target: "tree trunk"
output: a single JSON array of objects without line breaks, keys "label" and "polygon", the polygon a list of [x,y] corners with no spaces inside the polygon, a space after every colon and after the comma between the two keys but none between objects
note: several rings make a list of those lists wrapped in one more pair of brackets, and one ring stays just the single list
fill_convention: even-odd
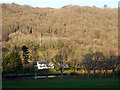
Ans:
[{"label": "tree trunk", "polygon": [[47,77],[48,79],[48,75],[49,69],[47,69]]},{"label": "tree trunk", "polygon": [[61,79],[63,79],[63,72],[61,67]]},{"label": "tree trunk", "polygon": [[102,77],[102,73],[100,69],[100,80]]},{"label": "tree trunk", "polygon": [[107,67],[105,70],[105,77],[107,74]]},{"label": "tree trunk", "polygon": [[94,70],[93,76],[95,77],[95,67]]},{"label": "tree trunk", "polygon": [[75,65],[74,67],[74,75],[75,73]]},{"label": "tree trunk", "polygon": [[113,73],[112,71],[113,75],[113,79],[115,76],[114,74],[115,68],[113,68]]},{"label": "tree trunk", "polygon": [[75,73],[75,65],[74,68],[74,73],[76,79],[77,77]]},{"label": "tree trunk", "polygon": [[37,79],[37,73],[35,71],[35,79]]},{"label": "tree trunk", "polygon": [[88,77],[89,79],[89,74],[90,70],[88,68]]}]

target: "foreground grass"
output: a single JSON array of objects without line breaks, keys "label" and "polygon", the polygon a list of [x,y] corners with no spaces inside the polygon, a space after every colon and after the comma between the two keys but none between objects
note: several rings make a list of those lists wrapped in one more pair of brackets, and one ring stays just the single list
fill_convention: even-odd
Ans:
[{"label": "foreground grass", "polygon": [[33,79],[19,80],[7,81],[3,81],[2,86],[3,84],[3,88],[118,88],[118,78],[113,78],[115,79],[111,78],[97,79],[99,78],[95,79],[92,78],[90,79],[85,78],[87,79],[66,79],[60,80],[62,79],[57,79],[53,78],[55,79],[35,79],[37,80]]}]

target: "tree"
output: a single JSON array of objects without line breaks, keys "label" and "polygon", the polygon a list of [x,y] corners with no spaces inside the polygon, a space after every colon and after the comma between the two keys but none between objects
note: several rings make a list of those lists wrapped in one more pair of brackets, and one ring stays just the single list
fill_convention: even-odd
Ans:
[{"label": "tree", "polygon": [[93,7],[96,7],[94,4]]},{"label": "tree", "polygon": [[110,51],[109,64],[109,65],[112,70],[113,77],[114,79],[115,74],[115,70],[117,66],[118,62],[118,56],[115,55],[113,51]]},{"label": "tree", "polygon": [[56,70],[60,70],[61,74],[61,79],[63,79],[63,77],[64,65],[66,64],[66,60],[65,56],[66,58],[65,52],[66,50],[65,49],[61,49],[61,51],[60,49],[57,55],[55,55],[55,56],[52,60],[53,64],[54,62],[55,68]]},{"label": "tree", "polygon": [[94,71],[93,76],[95,76],[95,72],[98,66],[97,67],[98,61],[100,61],[104,56],[102,52],[96,52],[92,54],[93,58],[92,56],[92,67]]},{"label": "tree", "polygon": [[90,53],[86,54],[83,56],[83,59],[81,63],[81,67],[86,70],[88,70],[88,79],[89,77],[89,73],[92,67],[92,54],[88,54]]},{"label": "tree", "polygon": [[105,4],[104,7],[105,9],[109,6]]},{"label": "tree", "polygon": [[75,74],[76,65],[76,61],[75,57],[76,49],[78,48],[74,47],[72,51],[72,56],[74,64],[73,66],[74,68],[74,72]]},{"label": "tree", "polygon": [[3,71],[12,70],[18,70],[22,69],[22,62],[20,56],[19,51],[15,50],[11,50],[11,51],[6,57],[3,61]]},{"label": "tree", "polygon": [[109,58],[106,57],[103,62],[103,67],[105,71],[104,75],[106,76],[107,74],[108,69],[110,68],[109,63]]},{"label": "tree", "polygon": [[59,69],[61,72],[61,79],[63,79],[63,71],[64,67],[63,62],[64,64],[63,59],[63,57],[60,53],[60,60],[59,65],[60,63]]},{"label": "tree", "polygon": [[28,48],[29,47],[23,46],[22,48],[23,54],[23,56],[24,62],[23,62],[25,65],[26,68],[26,64],[30,63],[28,61],[29,56],[28,53],[29,55]]},{"label": "tree", "polygon": [[94,71],[93,76],[95,76],[95,73],[96,69],[99,69],[101,73],[102,68],[103,68],[102,64],[104,59],[104,56],[102,52],[97,52],[93,53],[85,54],[84,57],[83,62],[82,60],[83,68],[86,68],[84,69],[88,70],[88,78],[89,76],[89,72],[92,68]]},{"label": "tree", "polygon": [[[43,55],[43,59],[45,60],[47,68],[48,67],[50,66],[49,65],[50,61],[50,57],[51,53],[47,51],[47,53],[46,51]],[[48,68],[46,71],[47,71],[47,77],[48,79],[49,68]]]},{"label": "tree", "polygon": [[68,54],[67,49],[68,51],[68,44],[64,44],[63,42],[62,46],[65,46],[63,48],[58,51],[58,52],[60,56],[60,63],[59,61],[60,67],[59,66],[61,73],[61,79],[63,79],[63,71],[65,70],[64,67],[67,63],[67,59],[68,55],[66,54]]},{"label": "tree", "polygon": [[58,70],[59,68],[59,63],[61,60],[60,56],[61,58],[61,56],[57,54],[57,55],[54,56],[54,58],[52,58],[52,61],[54,64],[55,69]]},{"label": "tree", "polygon": [[37,62],[37,46],[35,46],[33,50],[34,52],[34,61],[33,61],[35,65]]},{"label": "tree", "polygon": [[60,55],[56,55],[54,58],[54,61],[52,60],[55,66],[55,68],[58,72],[59,69],[61,73],[61,80],[63,77],[63,68],[64,70],[63,63],[63,55],[59,54]]},{"label": "tree", "polygon": [[[102,73],[101,71],[104,69],[104,65],[107,65],[106,62],[105,63],[106,58],[103,54],[102,52],[100,53],[99,54],[99,58],[97,62],[97,69],[100,70],[100,77],[101,79]],[[108,67],[109,66],[107,66],[107,67]]]},{"label": "tree", "polygon": [[101,76],[102,72],[101,71],[103,68],[103,61],[101,59],[99,62],[98,60],[97,66],[98,64],[98,68],[100,71],[100,79],[102,75]]}]

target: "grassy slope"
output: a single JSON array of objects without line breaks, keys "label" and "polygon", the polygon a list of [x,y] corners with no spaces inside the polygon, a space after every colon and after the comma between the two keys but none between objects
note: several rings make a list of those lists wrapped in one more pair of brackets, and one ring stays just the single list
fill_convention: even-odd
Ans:
[{"label": "grassy slope", "polygon": [[3,88],[118,88],[118,79],[116,78],[112,79],[109,78],[105,79],[62,79],[64,80],[56,79],[43,79],[31,80],[33,79],[29,80],[23,80],[7,81],[3,81]]}]

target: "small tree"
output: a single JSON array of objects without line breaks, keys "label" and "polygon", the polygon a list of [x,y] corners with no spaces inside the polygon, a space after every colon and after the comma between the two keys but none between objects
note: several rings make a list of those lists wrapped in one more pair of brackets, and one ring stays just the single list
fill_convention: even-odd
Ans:
[{"label": "small tree", "polygon": [[93,7],[96,7],[94,4]]},{"label": "small tree", "polygon": [[110,56],[109,61],[109,66],[111,66],[113,77],[114,79],[115,75],[115,70],[117,66],[117,65],[116,61],[117,63],[116,59],[117,61],[117,56]]},{"label": "small tree", "polygon": [[[45,62],[46,62],[47,68],[49,66],[50,56],[49,58],[50,54],[49,52],[45,52],[47,53],[43,54]],[[47,70],[47,77],[48,79],[49,68]]]},{"label": "small tree", "polygon": [[34,52],[34,61],[33,61],[35,65],[37,61],[37,46],[35,46],[33,50]]},{"label": "small tree", "polygon": [[92,67],[94,71],[93,76],[95,76],[95,73],[96,69],[98,66],[97,67],[98,61],[100,61],[104,56],[102,52],[96,52],[91,55],[93,56],[92,59],[93,63]]},{"label": "small tree", "polygon": [[29,55],[28,48],[29,47],[23,46],[22,48],[23,54],[23,56],[24,62],[23,62],[25,65],[26,68],[26,64],[30,63],[28,61],[29,56],[28,53]]},{"label": "small tree", "polygon": [[12,70],[20,70],[22,67],[22,63],[19,52],[16,50],[11,50],[11,51],[6,57],[3,61],[3,71]]},{"label": "small tree", "polygon": [[91,69],[92,65],[92,54],[85,54],[83,57],[83,59],[81,63],[83,69],[88,70],[88,79],[89,77],[89,73]]},{"label": "small tree", "polygon": [[61,79],[63,79],[63,75],[64,67],[63,55],[62,54],[59,54],[55,55],[55,56],[52,60],[52,61],[54,64],[56,70],[59,71],[60,69],[61,75]]},{"label": "small tree", "polygon": [[106,60],[104,55],[102,54],[104,53],[99,53],[100,55],[100,57],[97,62],[97,69],[100,70],[100,79],[102,76],[102,72],[101,72],[104,68],[105,61],[104,63],[105,59]]},{"label": "small tree", "polygon": [[114,51],[110,51],[109,66],[111,66],[113,77],[114,79],[115,73],[115,69],[117,68],[118,62],[118,56],[116,56]]},{"label": "small tree", "polygon": [[76,65],[76,61],[75,57],[76,49],[78,48],[74,47],[72,51],[72,55],[74,66],[73,64],[74,69],[74,73],[75,73]]},{"label": "small tree", "polygon": [[106,76],[107,74],[108,69],[110,69],[110,64],[109,63],[110,61],[108,57],[105,57],[104,61],[103,62],[103,67],[105,71],[104,75]]},{"label": "small tree", "polygon": [[60,56],[60,60],[59,65],[60,63],[59,69],[61,72],[61,80],[63,77],[63,68],[64,70],[63,62],[63,58],[61,54]]},{"label": "small tree", "polygon": [[104,6],[104,10],[105,9],[109,6],[105,4]]},{"label": "small tree", "polygon": [[98,61],[97,65],[98,63],[98,68],[100,71],[100,79],[102,75],[101,76],[102,72],[101,71],[103,67],[103,62],[101,61],[102,60]]}]

